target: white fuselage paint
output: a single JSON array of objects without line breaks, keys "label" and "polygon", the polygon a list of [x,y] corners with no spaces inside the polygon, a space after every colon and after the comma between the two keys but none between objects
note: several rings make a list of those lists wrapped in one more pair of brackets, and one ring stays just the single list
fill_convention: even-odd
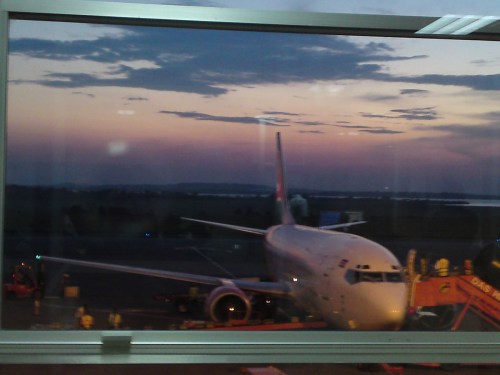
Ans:
[{"label": "white fuselage paint", "polygon": [[277,281],[284,281],[290,284],[292,297],[298,307],[321,318],[328,323],[342,329],[375,330],[400,329],[406,315],[407,297],[406,285],[403,281],[357,282],[349,282],[346,272],[364,271],[359,267],[370,267],[366,271],[393,274],[401,272],[401,266],[393,254],[383,246],[362,237],[347,233],[324,230],[292,224],[290,225],[279,225],[269,228],[266,235],[267,256],[271,272]]}]

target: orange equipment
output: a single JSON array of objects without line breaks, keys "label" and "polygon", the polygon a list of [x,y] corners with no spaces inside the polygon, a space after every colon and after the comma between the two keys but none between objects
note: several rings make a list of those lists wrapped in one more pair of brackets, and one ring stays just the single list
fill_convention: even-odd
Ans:
[{"label": "orange equipment", "polygon": [[500,291],[483,281],[478,276],[468,275],[459,276],[437,277],[427,279],[423,281],[415,280],[410,303],[410,307],[422,307],[424,306],[431,307],[444,305],[465,304],[459,314],[450,330],[457,330],[467,311],[471,311],[489,323],[497,329],[500,329]]}]

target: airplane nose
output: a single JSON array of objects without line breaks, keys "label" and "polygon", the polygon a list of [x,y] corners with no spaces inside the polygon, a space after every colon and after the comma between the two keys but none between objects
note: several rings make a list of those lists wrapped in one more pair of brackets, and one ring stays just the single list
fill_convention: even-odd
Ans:
[{"label": "airplane nose", "polygon": [[372,295],[368,304],[371,308],[367,309],[365,317],[366,318],[364,328],[360,329],[381,330],[397,330],[401,328],[405,320],[407,308],[406,297],[406,289],[403,283],[398,286],[400,287],[389,287],[384,294],[376,293]]},{"label": "airplane nose", "polygon": [[401,306],[398,306],[391,309],[388,309],[386,314],[384,328],[386,330],[396,330],[400,329],[403,324],[406,314],[406,306],[405,305]]},{"label": "airplane nose", "polygon": [[382,305],[381,306],[381,320],[384,321],[385,330],[396,330],[400,329],[404,322],[406,315],[407,308],[406,293],[406,288],[402,286],[402,287],[397,290],[394,290],[392,294],[385,297]]}]

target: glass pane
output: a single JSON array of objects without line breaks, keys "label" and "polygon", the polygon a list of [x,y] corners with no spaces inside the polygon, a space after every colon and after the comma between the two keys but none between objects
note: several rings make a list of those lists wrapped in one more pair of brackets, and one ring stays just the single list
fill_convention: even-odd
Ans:
[{"label": "glass pane", "polygon": [[311,12],[338,13],[363,14],[390,15],[427,16],[442,16],[447,14],[474,15],[500,15],[500,7],[498,3],[486,0],[466,1],[442,0],[438,2],[430,0],[416,2],[407,0],[395,2],[388,0],[374,2],[370,0],[359,0],[344,2],[320,1],[289,1],[285,0],[263,1],[250,1],[220,0],[203,3],[181,0],[107,0],[114,2],[151,4],[160,4],[198,6],[247,9],[265,10]]},{"label": "glass pane", "polygon": [[146,374],[168,373],[178,374],[202,375],[208,373],[213,374],[242,375],[306,375],[310,374],[327,375],[333,373],[340,373],[346,375],[356,375],[370,373],[388,374],[395,373],[403,373],[407,375],[427,375],[442,374],[444,369],[458,375],[494,375],[498,374],[499,366],[489,365],[462,365],[446,364],[442,365],[434,364],[408,365],[383,365],[367,364],[363,365],[357,364],[249,364],[204,364],[182,365],[98,365],[5,365],[1,364],[0,369],[4,375],[18,374],[21,370],[26,375],[45,373],[60,373],[65,372],[78,373],[91,372],[95,374],[107,373],[111,370],[125,374],[133,374],[139,372]]},{"label": "glass pane", "polygon": [[[104,26],[72,23],[12,21],[9,62],[7,181],[4,238],[4,295],[2,328],[10,329],[233,329],[242,325],[247,329],[438,330],[498,330],[498,260],[500,217],[498,102],[498,42],[399,39],[162,28]],[[286,185],[276,153],[281,148],[286,174]],[[283,207],[288,186],[290,214]],[[366,281],[360,275],[377,275],[377,280]],[[82,319],[86,307],[93,319]],[[391,276],[403,268],[402,278]]]}]

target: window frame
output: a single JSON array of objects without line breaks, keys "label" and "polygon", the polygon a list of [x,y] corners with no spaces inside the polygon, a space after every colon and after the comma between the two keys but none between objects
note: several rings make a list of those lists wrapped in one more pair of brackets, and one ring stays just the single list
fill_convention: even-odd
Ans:
[{"label": "window frame", "polygon": [[[89,364],[134,363],[139,364],[162,363],[359,363],[413,363],[428,362],[451,363],[497,363],[500,344],[498,332],[346,332],[342,331],[288,332],[245,331],[241,332],[188,331],[90,331],[18,331],[1,329],[0,334],[0,363],[56,363]],[[9,19],[28,19],[52,21],[69,21],[117,24],[281,32],[349,35],[412,37],[429,37],[413,33],[433,21],[438,17],[391,16],[263,11],[185,6],[158,5],[72,0],[0,0],[0,136],[3,141],[0,145],[0,225],[3,229],[3,208],[5,183],[6,127]],[[431,36],[435,38],[499,40],[499,34],[475,34],[467,36]],[[0,254],[3,262],[3,249]]]}]

